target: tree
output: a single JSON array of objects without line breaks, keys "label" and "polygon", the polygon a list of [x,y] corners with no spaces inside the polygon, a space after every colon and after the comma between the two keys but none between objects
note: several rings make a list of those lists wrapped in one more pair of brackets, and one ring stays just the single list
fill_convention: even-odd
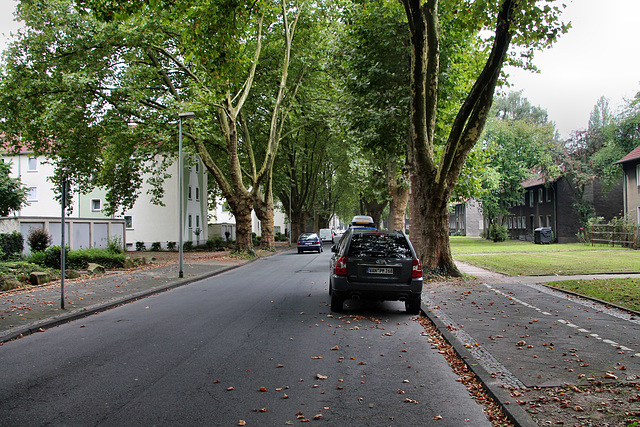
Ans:
[{"label": "tree", "polygon": [[27,204],[26,200],[27,196],[28,190],[21,182],[19,178],[10,178],[11,168],[10,163],[0,162],[0,217],[4,217],[15,211],[17,211]]},{"label": "tree", "polygon": [[[186,152],[199,155],[237,220],[237,242],[239,250],[251,250],[251,210],[256,207],[258,215],[263,221],[266,245],[273,245],[272,167],[280,139],[287,106],[295,97],[295,89],[287,85],[294,29],[303,10],[302,4],[270,1],[158,2],[131,1],[123,5],[106,0],[63,0],[55,2],[21,2],[17,14],[25,20],[26,28],[9,50],[6,65],[1,77],[2,97],[0,115],[6,119],[0,126],[6,134],[19,135],[37,153],[45,153],[57,158],[56,180],[67,179],[84,191],[96,186],[105,187],[108,213],[130,207],[135,201],[145,173],[149,173],[154,195],[159,202],[167,168],[175,159],[177,153],[175,121],[180,111],[196,111],[196,118],[185,124]],[[263,95],[270,100],[268,133],[261,147],[254,145],[249,115],[244,106],[254,86],[263,41],[282,39],[278,81]]]},{"label": "tree", "polygon": [[[411,132],[413,145],[411,151],[412,177],[412,213],[411,236],[425,269],[453,275],[461,275],[452,259],[448,237],[448,211],[449,201],[467,157],[478,141],[489,115],[494,93],[511,44],[522,46],[526,50],[520,58],[511,58],[513,62],[529,68],[534,49],[548,47],[569,27],[559,23],[560,7],[550,6],[551,1],[511,0],[472,2],[464,1],[446,2],[450,15],[443,14],[438,1],[402,0],[408,22],[412,52],[410,73],[411,81]],[[440,26],[440,16],[455,16],[454,20],[462,27],[483,29],[494,23],[491,45],[482,70],[474,79],[473,86],[458,110],[440,154],[436,157],[436,128],[438,121],[438,90],[440,83],[440,48],[442,36]]]},{"label": "tree", "polygon": [[520,92],[513,92],[504,97],[499,97],[493,106],[480,145],[484,150],[488,158],[484,174],[483,191],[478,197],[483,213],[492,225],[503,226],[510,207],[521,202],[524,196],[523,182],[531,177],[533,172],[538,173],[553,180],[560,172],[556,162],[559,146],[553,124],[547,121],[546,111],[538,107],[531,106],[526,98],[522,98]]}]

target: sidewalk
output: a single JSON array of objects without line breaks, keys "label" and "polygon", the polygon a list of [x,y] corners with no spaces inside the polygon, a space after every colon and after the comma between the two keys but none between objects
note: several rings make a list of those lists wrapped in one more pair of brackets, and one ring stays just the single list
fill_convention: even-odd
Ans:
[{"label": "sidewalk", "polygon": [[[98,276],[89,276],[72,280],[67,279],[64,284],[65,308],[61,309],[61,281],[52,282],[46,285],[0,293],[0,344],[13,339],[36,332],[128,302],[212,276],[248,263],[250,260],[232,258],[220,256],[200,257],[185,253],[183,264],[183,278],[178,278],[177,252],[173,260],[159,264],[153,263],[136,269],[111,272]],[[153,252],[148,255],[153,258]]]},{"label": "sidewalk", "polygon": [[[564,370],[560,367],[571,357],[558,357],[553,351],[553,342],[558,348],[574,345],[576,337],[566,336],[568,328],[560,326],[542,330],[542,324],[546,328],[558,319],[545,312],[540,313],[552,319],[551,322],[533,320],[538,327],[525,327],[532,336],[526,335],[527,344],[535,342],[537,351],[535,356],[521,357],[527,352],[519,351],[514,339],[523,339],[517,332],[521,322],[527,323],[537,308],[530,305],[531,310],[520,311],[523,302],[512,307],[518,307],[510,311],[492,290],[498,290],[507,301],[511,298],[517,301],[516,290],[529,288],[529,298],[535,298],[536,286],[561,280],[632,277],[640,278],[640,274],[604,274],[577,276],[507,276],[468,264],[456,262],[458,268],[463,272],[476,278],[478,282],[459,285],[444,283],[425,284],[423,295],[423,310],[474,373],[516,426],[537,426],[529,414],[512,397],[508,389],[525,389],[532,385],[531,377],[543,378],[539,382],[561,379],[568,371],[572,372],[574,367]],[[592,354],[587,354],[593,362],[589,369],[594,369],[602,361],[594,359]],[[545,344],[538,345],[540,340],[550,346],[542,353]],[[556,358],[550,365],[548,357]]]}]

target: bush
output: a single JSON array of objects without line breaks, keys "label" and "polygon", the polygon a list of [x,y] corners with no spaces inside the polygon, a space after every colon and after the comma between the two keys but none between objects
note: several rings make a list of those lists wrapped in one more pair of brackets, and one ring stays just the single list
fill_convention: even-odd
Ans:
[{"label": "bush", "polygon": [[[44,265],[49,268],[56,269],[60,269],[61,265],[61,247],[56,245],[48,247],[44,252]],[[69,254],[69,247],[65,245],[65,267],[69,266],[69,260],[67,255]]]},{"label": "bush", "polygon": [[489,238],[495,242],[502,242],[508,239],[508,230],[506,226],[493,224],[489,228]]},{"label": "bush", "polygon": [[174,251],[176,248],[176,242],[174,241],[168,241],[167,244],[167,249],[170,251]]},{"label": "bush", "polygon": [[0,234],[0,250],[3,254],[2,259],[6,260],[12,257],[21,255],[23,250],[23,238],[21,233],[15,231],[11,233]]},{"label": "bush", "polygon": [[187,241],[183,243],[183,250],[185,251],[189,251],[193,250],[193,242],[191,241]]},{"label": "bush", "polygon": [[122,241],[122,239],[118,236],[113,236],[108,240],[108,244],[107,249],[110,253],[119,254],[124,253],[124,247]]},{"label": "bush", "polygon": [[227,240],[226,242],[222,237],[215,237],[208,240],[207,239],[206,246],[205,244],[207,250],[212,251],[221,251],[225,249],[228,244]]},{"label": "bush", "polygon": [[86,269],[89,263],[95,263],[107,268],[123,268],[126,256],[123,254],[117,254],[105,249],[89,248],[69,252],[68,258],[68,267],[76,269]]},{"label": "bush", "polygon": [[[33,251],[35,252],[31,252],[31,253],[27,259],[27,261],[33,264],[41,266],[45,266],[45,262],[46,256],[44,251]],[[59,264],[58,267],[59,269]]]},{"label": "bush", "polygon": [[43,251],[52,244],[52,239],[50,235],[42,228],[31,228],[28,234],[27,239],[31,251],[36,252]]},{"label": "bush", "polygon": [[159,242],[153,242],[151,246],[151,251],[162,251],[161,243]]},{"label": "bush", "polygon": [[140,241],[137,241],[136,244],[136,251],[146,251],[146,247],[144,242]]}]

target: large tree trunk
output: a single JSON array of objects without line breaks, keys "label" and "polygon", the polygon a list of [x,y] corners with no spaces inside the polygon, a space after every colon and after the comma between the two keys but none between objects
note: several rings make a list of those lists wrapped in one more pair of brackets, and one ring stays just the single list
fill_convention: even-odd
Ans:
[{"label": "large tree trunk", "polygon": [[260,248],[270,250],[275,250],[274,212],[273,198],[269,191],[265,195],[264,200],[259,197],[255,197],[254,202],[254,209],[258,218],[261,222],[261,231]]},{"label": "large tree trunk", "polygon": [[240,252],[246,252],[253,249],[252,236],[252,220],[251,213],[252,211],[250,199],[243,199],[238,202],[232,211],[236,220],[236,250]]},{"label": "large tree trunk", "polygon": [[458,180],[467,155],[479,139],[487,119],[495,88],[512,36],[511,24],[516,0],[503,0],[498,17],[493,46],[485,66],[456,116],[440,159],[436,161],[434,154],[439,68],[440,36],[438,14],[438,0],[432,0],[424,3],[420,0],[402,0],[408,20],[412,50],[411,71],[411,131],[413,147],[411,151],[412,173],[412,213],[411,235],[426,271],[460,276],[450,252],[448,230],[448,208],[449,198]]},{"label": "large tree trunk", "polygon": [[[424,271],[433,273],[437,275],[456,276],[462,276],[457,268],[452,257],[449,244],[449,204],[450,190],[440,196],[436,196],[432,183],[427,179],[426,175],[417,173],[414,178],[413,183],[417,187],[413,194],[413,204],[415,211],[412,211],[411,238],[419,257],[422,261]],[[413,221],[417,216],[420,221],[419,226],[415,227]]]},{"label": "large tree trunk", "polygon": [[300,234],[304,232],[306,228],[305,223],[306,216],[304,212],[297,210],[293,210],[292,213],[291,223],[292,227],[292,242],[295,242]]}]

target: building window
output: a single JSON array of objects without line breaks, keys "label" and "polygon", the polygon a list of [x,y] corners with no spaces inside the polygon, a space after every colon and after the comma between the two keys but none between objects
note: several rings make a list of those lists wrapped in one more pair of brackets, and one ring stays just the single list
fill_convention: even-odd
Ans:
[{"label": "building window", "polygon": [[126,215],[124,216],[125,224],[125,228],[128,229],[133,229],[133,219],[132,215]]},{"label": "building window", "polygon": [[200,196],[199,187],[196,187],[195,196],[195,200],[198,201],[200,200]]},{"label": "building window", "polygon": [[101,199],[92,199],[91,202],[91,211],[94,212],[100,212],[101,210]]},{"label": "building window", "polygon": [[192,215],[188,215],[188,228],[192,228]]},{"label": "building window", "polygon": [[28,190],[27,197],[27,201],[32,202],[38,201],[37,200],[37,187],[29,187]]},{"label": "building window", "polygon": [[636,184],[639,188],[640,186],[640,164],[636,165]]},{"label": "building window", "polygon": [[551,228],[552,224],[552,219],[551,215],[547,215],[546,226],[550,228]]},{"label": "building window", "polygon": [[192,188],[190,185],[188,188],[188,199],[191,200],[192,198]]},{"label": "building window", "polygon": [[532,207],[534,206],[534,194],[533,190],[530,190],[529,193],[529,206]]},{"label": "building window", "polygon": [[196,228],[199,228],[200,226],[200,219],[199,215],[196,215]]},{"label": "building window", "polygon": [[538,201],[539,203],[543,203],[544,201],[544,188],[540,188],[538,191]]},{"label": "building window", "polygon": [[544,218],[541,214],[539,217],[539,227],[544,227]]},{"label": "building window", "polygon": [[508,219],[508,229],[512,229],[513,227],[513,219],[514,218],[510,217]]},{"label": "building window", "polygon": [[546,200],[547,202],[551,202],[551,188],[547,188],[546,195]]},{"label": "building window", "polygon": [[28,159],[28,170],[29,172],[33,172],[37,171],[38,162],[36,157],[31,157],[29,158]]},{"label": "building window", "polygon": [[199,165],[200,164],[199,160],[196,160],[195,165],[195,172],[198,173],[199,173],[200,168]]}]

